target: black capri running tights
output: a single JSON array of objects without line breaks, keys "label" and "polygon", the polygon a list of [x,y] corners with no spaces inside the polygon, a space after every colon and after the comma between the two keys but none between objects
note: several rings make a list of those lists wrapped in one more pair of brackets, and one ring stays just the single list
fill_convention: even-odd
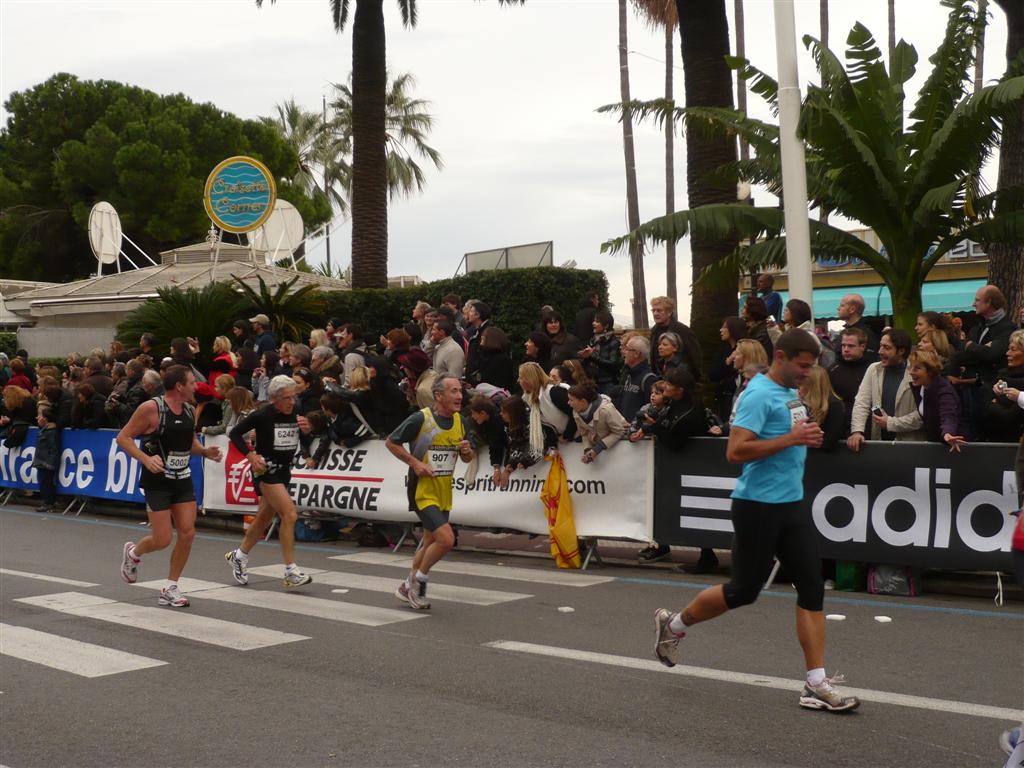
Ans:
[{"label": "black capri running tights", "polygon": [[824,592],[818,543],[818,534],[807,512],[801,511],[799,502],[776,504],[734,499],[731,508],[734,531],[732,550],[732,579],[724,588],[725,601],[730,609],[753,603],[757,598],[772,568],[774,557],[778,558],[796,589],[798,606],[808,611],[822,611]]}]

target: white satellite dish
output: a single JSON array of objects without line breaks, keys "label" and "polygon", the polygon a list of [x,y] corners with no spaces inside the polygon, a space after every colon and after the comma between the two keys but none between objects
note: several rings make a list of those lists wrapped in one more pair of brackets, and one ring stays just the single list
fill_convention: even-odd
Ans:
[{"label": "white satellite dish", "polygon": [[122,230],[120,219],[114,207],[108,202],[102,201],[95,204],[91,210],[88,225],[90,245],[94,254],[101,264],[111,264],[117,262],[121,250]]},{"label": "white satellite dish", "polygon": [[247,234],[249,243],[252,247],[266,251],[266,264],[271,265],[283,259],[292,259],[294,251],[304,239],[304,224],[300,213],[291,203],[278,198],[275,203],[273,212],[262,226]]}]

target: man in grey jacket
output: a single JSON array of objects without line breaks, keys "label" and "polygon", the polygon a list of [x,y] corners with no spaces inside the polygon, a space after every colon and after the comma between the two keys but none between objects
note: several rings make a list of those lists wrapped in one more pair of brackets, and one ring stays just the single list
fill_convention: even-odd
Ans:
[{"label": "man in grey jacket", "polygon": [[465,365],[465,353],[462,347],[451,337],[454,329],[452,321],[443,316],[439,316],[434,323],[430,331],[430,341],[432,345],[432,366],[439,377],[451,377],[462,380]]},{"label": "man in grey jacket", "polygon": [[859,451],[868,433],[873,440],[926,441],[923,422],[911,389],[907,361],[912,346],[909,334],[901,329],[891,329],[882,335],[878,349],[880,361],[868,367],[855,398],[851,423],[851,433],[847,441],[848,448],[855,452]]}]

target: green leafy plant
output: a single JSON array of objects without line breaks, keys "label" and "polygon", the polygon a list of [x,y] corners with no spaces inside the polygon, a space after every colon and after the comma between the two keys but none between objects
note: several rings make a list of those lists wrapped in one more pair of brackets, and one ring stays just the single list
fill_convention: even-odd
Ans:
[{"label": "green leafy plant", "polygon": [[[963,239],[1010,244],[1024,243],[1024,185],[1010,186],[988,194],[981,186],[980,170],[1000,141],[1003,115],[1024,96],[1024,76],[1006,76],[1001,82],[969,91],[976,38],[984,22],[970,0],[945,0],[950,12],[944,38],[930,61],[932,69],[904,125],[905,84],[913,77],[918,59],[916,50],[904,41],[895,46],[888,71],[871,31],[858,22],[848,35],[845,67],[836,54],[811,36],[803,37],[820,73],[820,85],[810,85],[801,109],[799,132],[806,144],[807,186],[812,205],[828,213],[835,212],[872,228],[884,246],[883,253],[839,228],[809,217],[812,256],[841,260],[860,260],[875,270],[891,290],[896,326],[911,329],[921,308],[921,285],[938,260]],[[730,254],[706,269],[703,278],[734,280],[737,274],[787,264],[782,210],[738,204],[712,204],[653,219],[627,235],[605,242],[602,252],[621,252],[637,239],[654,242],[677,241],[687,235],[718,240],[727,236],[748,239]],[[745,137],[757,156],[720,167],[718,175],[763,185],[777,195],[782,189],[779,127],[730,109],[703,107],[679,109],[664,100],[633,103],[632,114],[685,123],[688,129]],[[730,63],[777,114],[778,85],[774,79],[739,58]]]},{"label": "green leafy plant", "polygon": [[117,327],[117,339],[128,348],[136,347],[142,333],[153,333],[156,338],[156,353],[162,356],[168,353],[170,341],[176,337],[194,337],[199,341],[202,351],[210,351],[214,337],[228,334],[232,323],[243,313],[245,303],[230,285],[223,283],[211,283],[201,288],[182,289],[175,287],[157,288],[158,298],[148,300],[131,311]]},{"label": "green leafy plant", "polygon": [[272,329],[280,341],[301,341],[307,338],[310,330],[316,325],[322,325],[324,317],[322,297],[317,293],[316,286],[312,284],[293,289],[299,278],[297,276],[289,280],[278,284],[274,290],[269,289],[262,277],[258,278],[258,291],[237,277],[232,277],[240,291],[242,303],[251,316],[260,313],[266,314],[270,319]]}]

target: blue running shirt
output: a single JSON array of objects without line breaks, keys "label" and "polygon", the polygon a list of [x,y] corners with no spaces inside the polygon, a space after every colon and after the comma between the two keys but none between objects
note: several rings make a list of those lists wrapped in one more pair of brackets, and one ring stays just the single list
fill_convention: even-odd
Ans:
[{"label": "blue running shirt", "polygon": [[[738,401],[733,427],[745,429],[756,434],[758,439],[772,439],[789,433],[796,422],[808,418],[808,411],[795,390],[778,385],[766,375],[758,374],[750,382]],[[746,462],[731,498],[777,504],[799,501],[803,498],[803,475],[807,449],[803,446],[793,446],[761,460]]]}]

